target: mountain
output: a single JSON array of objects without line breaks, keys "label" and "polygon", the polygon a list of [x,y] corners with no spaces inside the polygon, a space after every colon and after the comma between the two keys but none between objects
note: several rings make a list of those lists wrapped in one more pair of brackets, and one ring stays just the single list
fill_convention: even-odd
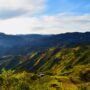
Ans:
[{"label": "mountain", "polygon": [[[31,52],[28,50],[32,50],[32,46],[35,47],[33,46],[37,44],[34,43],[37,42],[41,40],[42,39],[47,37],[47,35],[6,35],[1,33],[0,36],[0,52],[1,50],[0,55],[13,55],[24,54],[28,52],[28,51]],[[33,49],[34,52],[34,47]]]},{"label": "mountain", "polygon": [[54,35],[10,35],[6,35],[2,33],[0,35],[0,90],[45,90],[90,90],[90,32],[83,33],[79,33],[75,32],[76,33],[69,33]]},{"label": "mountain", "polygon": [[86,45],[88,44],[89,46],[90,42],[90,32],[82,33],[74,32],[76,33],[69,33],[54,35],[39,35],[35,34],[31,35],[8,35],[1,33],[0,36],[0,56],[7,55],[24,55],[30,52],[36,51],[40,51],[38,52],[42,51],[47,50],[45,49],[58,46],[61,47],[72,47],[80,45]]},{"label": "mountain", "polygon": [[[36,52],[30,53],[26,55],[16,56],[10,55],[12,56],[4,56],[1,58],[0,59],[0,70],[1,68],[3,70],[2,72],[0,80],[4,80],[2,81],[7,82],[10,84],[10,87],[7,87],[11,89],[12,87],[23,88],[23,90],[36,90],[36,89],[41,90],[89,90],[90,88],[90,45],[86,45],[84,46],[80,46],[65,48],[56,47],[50,48],[44,51],[40,52]],[[6,69],[10,71],[4,71],[3,69],[4,67]],[[3,78],[5,79],[1,79],[1,78],[5,77]],[[5,83],[3,85],[1,84],[2,87]],[[12,71],[15,70],[15,72]],[[16,84],[16,85],[13,84],[17,83]],[[8,79],[7,77],[8,75]],[[18,86],[17,84],[18,82]],[[1,90],[3,90],[2,88]],[[10,83],[11,82],[13,83]],[[7,83],[6,84],[7,86]],[[28,86],[28,89],[27,88]]]},{"label": "mountain", "polygon": [[[26,70],[27,71],[38,72],[42,72],[46,73],[48,71],[52,72],[53,74],[56,73],[54,74],[59,74],[63,73],[64,75],[64,71],[68,72],[69,70],[70,68],[70,70],[76,67],[77,66],[88,66],[90,70],[90,45],[89,46],[87,45],[85,46],[79,46],[71,48],[63,48],[61,49],[60,47],[50,48],[42,52],[36,52],[30,53],[26,55],[20,56],[12,56],[14,55],[8,56],[4,56],[0,58],[0,69],[4,68],[3,67],[7,69],[14,69],[22,71]],[[58,73],[57,71],[58,69]]]}]

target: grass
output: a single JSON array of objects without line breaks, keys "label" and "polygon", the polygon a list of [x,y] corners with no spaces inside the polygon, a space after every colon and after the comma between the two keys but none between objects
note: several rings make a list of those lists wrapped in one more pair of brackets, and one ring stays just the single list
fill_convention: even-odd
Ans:
[{"label": "grass", "polygon": [[42,77],[41,77],[36,74],[28,72],[24,72],[26,71],[19,73],[21,72],[17,73],[14,73],[16,72],[11,70],[7,71],[3,69],[2,73],[0,75],[0,90],[88,90],[90,89],[89,84],[90,86],[90,83],[82,83],[76,84],[71,81],[69,77],[65,76],[61,76],[53,75],[55,76],[46,75]]}]

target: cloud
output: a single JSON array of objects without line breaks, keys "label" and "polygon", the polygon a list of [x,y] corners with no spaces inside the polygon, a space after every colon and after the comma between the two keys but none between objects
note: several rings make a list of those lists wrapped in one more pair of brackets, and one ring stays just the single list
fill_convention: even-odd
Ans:
[{"label": "cloud", "polygon": [[[36,13],[40,13],[44,11],[45,7],[45,1],[47,0],[0,0],[0,11],[1,15],[0,13],[1,18],[8,18],[8,16],[6,16],[6,12],[10,17],[11,15],[11,17],[16,15],[17,12],[17,16],[21,14],[21,15],[24,14],[29,13],[29,15],[32,15]],[[5,17],[3,17],[4,14]]]},{"label": "cloud", "polygon": [[4,32],[8,34],[55,34],[69,32],[74,32],[78,31],[81,32],[90,31],[90,14],[78,15],[80,16],[76,15],[78,16],[63,14],[57,14],[59,15],[49,16],[45,15],[37,17],[19,17],[13,18],[6,20],[0,20],[0,32]]},{"label": "cloud", "polygon": [[14,11],[13,10],[11,11],[4,11],[3,13],[3,10],[0,14],[0,18],[2,19],[6,19],[15,17],[20,16],[26,13],[25,12],[25,11],[18,10]]}]

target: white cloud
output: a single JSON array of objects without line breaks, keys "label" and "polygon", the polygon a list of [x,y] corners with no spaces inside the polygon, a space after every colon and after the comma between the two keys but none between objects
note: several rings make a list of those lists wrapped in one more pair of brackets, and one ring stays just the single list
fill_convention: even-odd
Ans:
[{"label": "white cloud", "polygon": [[0,11],[8,11],[12,10],[10,11],[17,10],[21,10],[27,12],[31,14],[38,12],[42,12],[45,8],[45,0],[0,0]]},{"label": "white cloud", "polygon": [[8,19],[4,20],[0,20],[0,32],[4,32],[8,34],[30,34],[34,33],[41,34],[55,34],[67,32],[73,32],[77,31],[81,32],[90,31],[90,15],[88,14],[85,15],[77,16],[64,15],[48,16],[32,17],[21,17],[13,18],[6,20]]}]

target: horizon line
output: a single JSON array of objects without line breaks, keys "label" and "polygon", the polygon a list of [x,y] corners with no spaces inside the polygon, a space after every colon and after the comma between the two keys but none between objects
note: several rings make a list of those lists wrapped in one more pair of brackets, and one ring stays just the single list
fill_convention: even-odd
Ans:
[{"label": "horizon line", "polygon": [[0,32],[0,36],[1,34],[4,35],[11,35],[15,36],[24,35],[48,35],[46,36],[51,35],[58,35],[62,34],[66,34],[70,33],[68,34],[72,33],[70,34],[75,33],[90,33],[90,31],[86,31],[84,32],[80,31],[77,31],[73,32],[66,32],[54,34],[47,34],[39,33],[41,34],[37,33],[28,33],[22,34],[24,33],[18,34],[11,34],[3,32]]}]

